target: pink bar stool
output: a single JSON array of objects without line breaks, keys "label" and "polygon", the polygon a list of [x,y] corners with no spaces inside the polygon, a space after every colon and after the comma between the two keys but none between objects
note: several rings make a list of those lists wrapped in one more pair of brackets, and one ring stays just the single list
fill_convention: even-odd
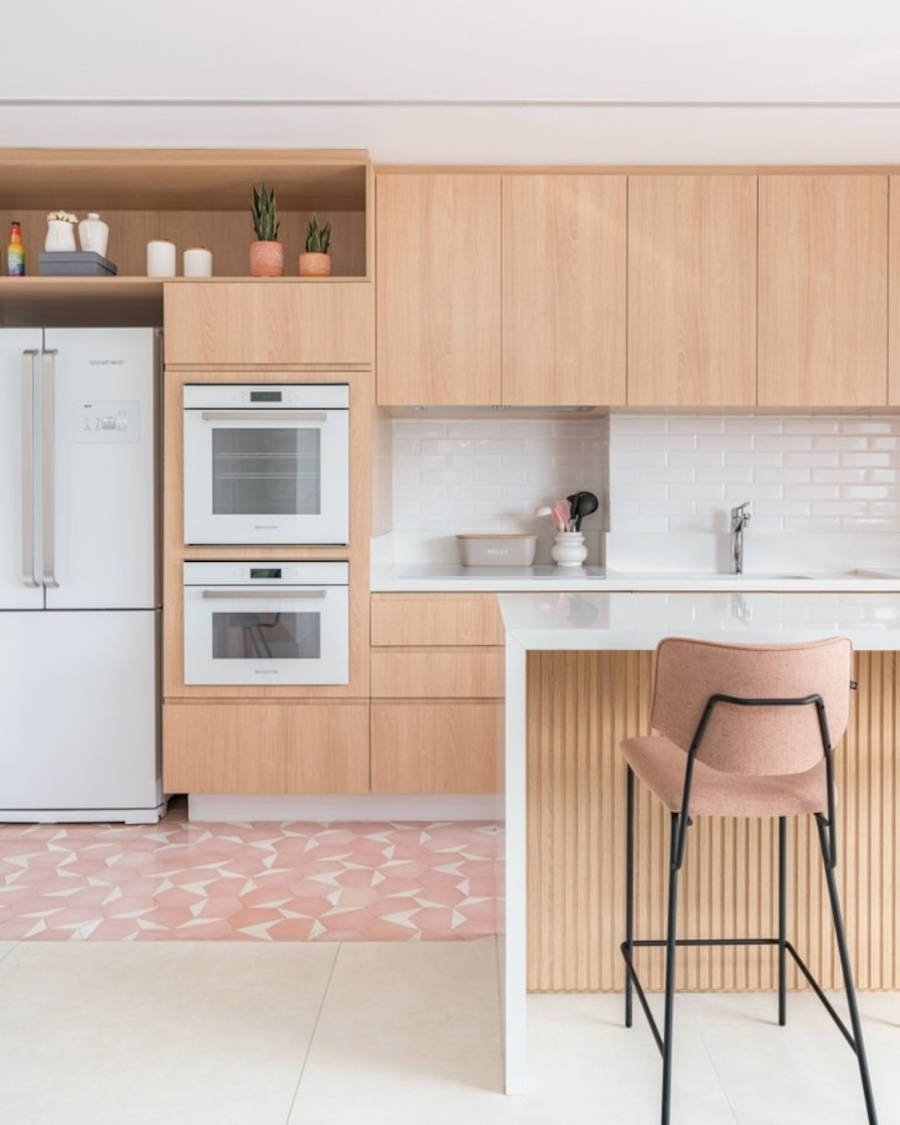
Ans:
[{"label": "pink bar stool", "polygon": [[[620,745],[627,764],[626,937],[621,947],[626,966],[626,1026],[631,1027],[635,990],[663,1059],[662,1125],[670,1122],[676,947],[683,946],[774,946],[778,956],[778,1023],[786,1024],[786,958],[789,953],[857,1056],[869,1124],[877,1125],[876,1113],[835,874],[837,855],[833,746],[844,734],[848,723],[853,649],[848,639],[837,637],[807,644],[776,646],[731,645],[667,637],[658,647],[651,725],[659,735],[627,739]],[[677,888],[689,829],[700,815],[779,818],[779,932],[777,937],[677,939]],[[850,1016],[848,1029],[786,935],[786,817],[812,814],[816,822]],[[635,774],[671,812],[667,934],[664,940],[637,940],[634,936],[634,834]],[[662,1034],[652,1015],[633,963],[633,951],[644,946],[666,949],[665,1013]]]}]

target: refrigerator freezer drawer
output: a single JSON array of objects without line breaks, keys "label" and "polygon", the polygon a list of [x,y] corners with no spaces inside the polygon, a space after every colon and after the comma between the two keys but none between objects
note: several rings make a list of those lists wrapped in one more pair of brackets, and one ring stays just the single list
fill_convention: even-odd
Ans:
[{"label": "refrigerator freezer drawer", "polygon": [[95,819],[95,810],[152,810],[161,801],[156,646],[159,612],[139,611],[6,612],[0,614],[0,706],[5,731],[0,743],[0,816],[32,809],[40,820],[42,811],[84,811],[84,821]]}]

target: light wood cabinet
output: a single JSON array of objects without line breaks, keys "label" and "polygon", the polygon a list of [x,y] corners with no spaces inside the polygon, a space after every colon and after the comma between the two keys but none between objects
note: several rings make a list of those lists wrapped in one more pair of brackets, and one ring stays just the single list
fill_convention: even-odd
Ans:
[{"label": "light wood cabinet", "polygon": [[472,405],[500,403],[501,388],[501,180],[497,174],[379,174],[376,179],[377,333],[377,401],[381,404],[453,404]]},{"label": "light wood cabinet", "polygon": [[505,672],[502,623],[494,593],[377,593],[372,596],[372,791],[383,793],[495,793],[498,783],[496,772],[502,749],[502,704]]},{"label": "light wood cabinet", "polygon": [[164,286],[165,356],[167,365],[201,365],[238,367],[244,365],[337,366],[371,366],[374,357],[374,325],[373,286],[365,281],[302,281],[289,279],[233,281],[179,282]]},{"label": "light wood cabinet", "polygon": [[369,703],[228,703],[223,700],[209,703],[167,703],[163,709],[163,735],[165,742],[164,787],[167,792],[268,794],[291,793],[364,793],[369,788]]},{"label": "light wood cabinet", "polygon": [[578,174],[526,174],[503,176],[502,246],[503,250],[503,404],[597,404],[612,405],[625,404],[627,178],[623,175]]},{"label": "light wood cabinet", "polygon": [[888,400],[890,405],[900,405],[900,176],[890,176],[889,190],[890,200],[889,225],[889,282],[888,286],[889,296],[889,377]]},{"label": "light wood cabinet", "polygon": [[371,606],[372,644],[376,646],[418,646],[431,645],[454,646],[503,645],[504,632],[496,595],[491,593],[377,593],[372,595]]},{"label": "light wood cabinet", "polygon": [[628,269],[628,404],[638,406],[754,406],[756,398],[757,180],[753,175],[650,174],[629,176]]},{"label": "light wood cabinet", "polygon": [[374,702],[372,706],[372,791],[378,793],[433,793],[456,794],[491,793],[498,791],[499,748],[502,744],[503,707],[497,702],[453,702],[431,703]]},{"label": "light wood cabinet", "polygon": [[840,407],[883,406],[887,401],[887,296],[888,176],[868,174],[778,174],[759,177],[759,259],[758,402],[764,406]]},{"label": "light wood cabinet", "polygon": [[504,695],[504,649],[483,647],[479,648],[418,648],[374,649],[372,656],[372,693],[374,698],[418,698],[431,699],[443,697],[482,698],[498,698]]}]

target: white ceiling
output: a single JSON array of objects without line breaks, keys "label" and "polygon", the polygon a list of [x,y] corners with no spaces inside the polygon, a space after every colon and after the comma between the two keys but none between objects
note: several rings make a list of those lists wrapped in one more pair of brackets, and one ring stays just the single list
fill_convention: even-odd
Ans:
[{"label": "white ceiling", "polygon": [[630,5],[559,0],[330,0],[330,4],[277,0],[252,6],[232,0],[150,0],[139,5],[114,0],[84,0],[48,15],[46,4],[21,5],[16,10],[14,43],[7,40],[0,91],[0,144],[224,144],[369,148],[377,161],[497,162],[900,161],[900,5],[882,0],[831,2],[827,0],[647,0]]}]

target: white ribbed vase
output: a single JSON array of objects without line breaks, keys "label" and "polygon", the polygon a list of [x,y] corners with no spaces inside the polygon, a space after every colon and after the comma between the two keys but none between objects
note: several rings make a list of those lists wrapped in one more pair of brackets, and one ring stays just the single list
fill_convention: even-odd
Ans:
[{"label": "white ribbed vase", "polygon": [[587,558],[588,552],[582,532],[558,532],[555,536],[551,556],[558,567],[581,567]]}]

